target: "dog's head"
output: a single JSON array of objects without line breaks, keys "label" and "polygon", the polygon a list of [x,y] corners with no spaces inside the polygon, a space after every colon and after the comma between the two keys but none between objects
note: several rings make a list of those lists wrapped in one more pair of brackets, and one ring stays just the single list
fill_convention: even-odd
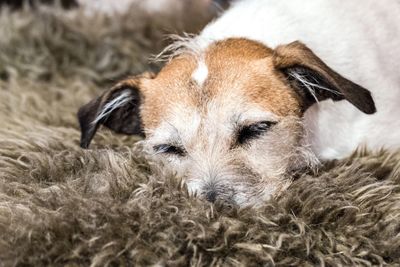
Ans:
[{"label": "dog's head", "polygon": [[123,80],[110,90],[81,108],[78,115],[82,131],[81,147],[87,147],[100,124],[120,133],[144,135],[146,147],[184,178],[189,190],[210,201],[221,200],[243,205],[256,204],[277,194],[288,186],[291,172],[316,163],[315,157],[303,141],[304,131],[302,121],[303,114],[313,103],[327,99],[348,101],[364,113],[370,114],[375,112],[375,107],[369,91],[346,79],[328,67],[306,46],[298,42],[280,46],[273,50],[259,43],[244,39],[229,39],[211,44],[203,53],[183,53],[175,57],[156,75],[144,75]]}]

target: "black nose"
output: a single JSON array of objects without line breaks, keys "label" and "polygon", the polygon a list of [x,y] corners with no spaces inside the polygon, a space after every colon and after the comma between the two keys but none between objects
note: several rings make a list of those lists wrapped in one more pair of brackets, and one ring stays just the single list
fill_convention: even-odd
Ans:
[{"label": "black nose", "polygon": [[218,195],[216,191],[212,190],[210,191],[208,191],[205,196],[206,200],[212,203],[214,203],[216,201],[217,195]]}]

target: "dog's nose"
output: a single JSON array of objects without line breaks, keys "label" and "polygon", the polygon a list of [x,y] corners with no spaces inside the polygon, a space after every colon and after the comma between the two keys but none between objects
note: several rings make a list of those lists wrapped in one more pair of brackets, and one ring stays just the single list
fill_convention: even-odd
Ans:
[{"label": "dog's nose", "polygon": [[216,201],[218,193],[217,195],[217,192],[214,190],[210,190],[212,191],[208,191],[205,196],[206,200],[212,203],[214,203]]}]

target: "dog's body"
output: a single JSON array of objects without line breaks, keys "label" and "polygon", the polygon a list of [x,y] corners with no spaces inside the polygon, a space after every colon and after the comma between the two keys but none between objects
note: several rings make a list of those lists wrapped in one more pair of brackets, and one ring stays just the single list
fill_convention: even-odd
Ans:
[{"label": "dog's body", "polygon": [[82,107],[78,114],[82,130],[82,146],[87,148],[100,123],[120,133],[146,135],[145,146],[184,178],[190,190],[212,201],[219,199],[241,205],[257,204],[282,191],[290,184],[292,174],[306,167],[315,167],[320,160],[345,157],[361,144],[373,149],[400,147],[400,105],[400,44],[399,1],[393,1],[380,5],[374,0],[358,1],[243,0],[238,2],[220,18],[206,27],[199,36],[187,40],[182,39],[168,48],[173,54],[170,61],[158,74],[126,79],[99,98]]}]

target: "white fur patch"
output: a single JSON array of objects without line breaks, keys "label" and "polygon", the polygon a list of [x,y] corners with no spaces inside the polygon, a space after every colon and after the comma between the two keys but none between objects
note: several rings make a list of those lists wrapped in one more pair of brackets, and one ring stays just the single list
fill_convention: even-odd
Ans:
[{"label": "white fur patch", "polygon": [[195,35],[185,33],[183,36],[180,36],[175,34],[169,35],[169,39],[171,40],[171,44],[166,47],[158,54],[152,57],[153,61],[169,61],[173,58],[182,54],[187,53],[196,57],[198,57],[202,52],[201,46],[199,44],[196,40]]},{"label": "white fur patch", "polygon": [[196,82],[197,85],[201,87],[204,83],[206,80],[208,76],[208,68],[203,60],[202,60],[198,62],[198,65],[195,71],[193,72],[192,77],[193,81]]}]

